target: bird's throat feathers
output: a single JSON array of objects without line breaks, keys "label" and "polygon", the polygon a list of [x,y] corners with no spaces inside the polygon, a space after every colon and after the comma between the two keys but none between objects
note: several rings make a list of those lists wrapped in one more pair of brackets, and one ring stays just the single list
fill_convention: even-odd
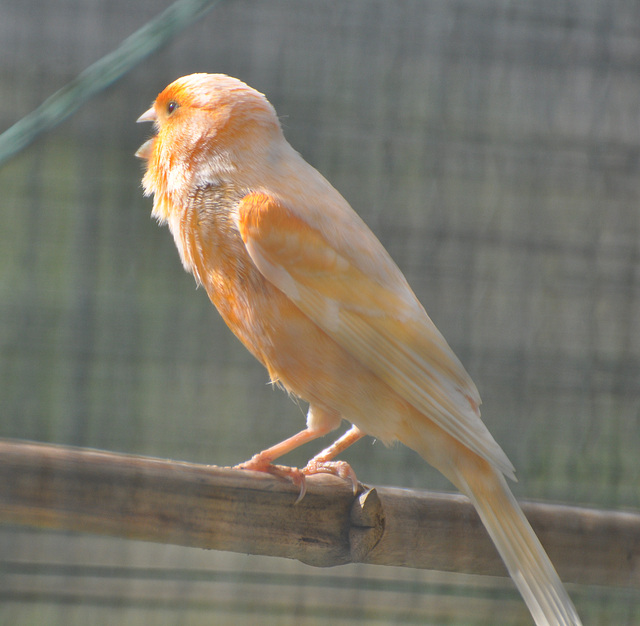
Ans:
[{"label": "bird's throat feathers", "polygon": [[220,185],[231,178],[236,171],[229,154],[215,150],[195,150],[184,155],[182,151],[164,150],[162,145],[158,145],[162,138],[156,137],[149,157],[148,166],[142,182],[145,194],[154,196],[152,215],[161,223],[171,222],[171,218],[184,204],[188,195],[198,188]]},{"label": "bird's throat feathers", "polygon": [[201,187],[246,179],[248,172],[273,158],[273,149],[285,141],[276,113],[264,96],[236,79],[220,75],[195,74],[177,80],[160,93],[150,110],[142,117],[140,121],[154,121],[157,134],[142,146],[137,154],[148,162],[143,184],[146,195],[155,195],[153,215],[163,222],[169,219],[172,206],[179,206],[185,201],[184,194]]}]

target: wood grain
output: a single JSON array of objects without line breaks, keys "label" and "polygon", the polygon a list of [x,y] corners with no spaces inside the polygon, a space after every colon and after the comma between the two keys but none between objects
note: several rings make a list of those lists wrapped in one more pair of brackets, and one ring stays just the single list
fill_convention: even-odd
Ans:
[{"label": "wood grain", "polygon": [[[461,495],[381,487],[364,489],[355,497],[347,484],[332,476],[310,476],[306,497],[296,505],[298,490],[288,482],[260,473],[92,450],[0,439],[0,522],[102,534],[203,548],[293,558],[318,567],[357,562],[492,575],[507,574],[471,503]],[[551,504],[523,503],[524,510],[564,581],[640,588],[640,512],[603,511]]]}]

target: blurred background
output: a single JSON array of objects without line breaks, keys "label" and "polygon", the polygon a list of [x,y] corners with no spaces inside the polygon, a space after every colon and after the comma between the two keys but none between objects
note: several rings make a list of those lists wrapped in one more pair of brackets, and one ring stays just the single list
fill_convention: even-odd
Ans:
[{"label": "blurred background", "polygon": [[[183,270],[169,233],[150,220],[151,200],[141,196],[142,164],[132,155],[152,130],[134,122],[169,81],[192,72],[221,72],[236,76],[266,94],[279,113],[287,138],[351,203],[387,247],[430,314],[473,377],[483,398],[483,418],[518,470],[517,496],[620,510],[640,508],[640,5],[634,0],[530,0],[267,1],[226,0],[0,168],[0,436],[222,465],[235,464],[304,427],[304,410],[268,384],[267,374],[225,327],[204,293]],[[295,562],[0,526],[0,623],[13,624],[340,624],[364,623],[529,624],[526,608],[508,580],[362,566],[318,570]],[[171,4],[165,0],[2,0],[0,7],[0,131],[9,127]],[[364,483],[448,490],[451,486],[411,451],[364,439],[345,455]],[[570,587],[579,610],[590,624],[639,624],[640,590]],[[329,441],[293,453],[286,462],[302,464]]]}]

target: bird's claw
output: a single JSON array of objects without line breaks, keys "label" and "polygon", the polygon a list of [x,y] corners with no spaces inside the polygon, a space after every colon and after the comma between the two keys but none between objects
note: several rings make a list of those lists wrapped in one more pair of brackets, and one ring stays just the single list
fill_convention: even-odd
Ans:
[{"label": "bird's claw", "polygon": [[360,485],[358,480],[354,471],[348,463],[344,461],[324,461],[320,459],[311,459],[301,471],[302,474],[307,476],[315,474],[324,473],[331,474],[349,482],[352,487],[354,495],[356,495]]},{"label": "bird's claw", "polygon": [[258,454],[249,460],[233,467],[233,469],[249,470],[267,473],[282,479],[291,481],[299,490],[299,494],[295,502],[296,504],[302,500],[306,494],[306,476],[325,473],[336,476],[350,483],[352,487],[354,495],[357,494],[360,484],[354,471],[346,461],[324,461],[320,459],[311,459],[302,470],[294,467],[273,464],[267,459]]},{"label": "bird's claw", "polygon": [[267,473],[282,479],[291,481],[295,486],[299,488],[299,494],[295,503],[297,503],[302,500],[306,493],[306,483],[305,474],[300,469],[293,467],[274,464],[257,454],[249,460],[234,466],[233,469],[249,470]]}]

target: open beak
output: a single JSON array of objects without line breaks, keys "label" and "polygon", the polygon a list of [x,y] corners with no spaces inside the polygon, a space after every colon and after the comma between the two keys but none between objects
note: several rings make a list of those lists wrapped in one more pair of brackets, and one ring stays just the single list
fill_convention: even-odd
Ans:
[{"label": "open beak", "polygon": [[[148,160],[151,154],[155,137],[148,140],[136,151],[135,156],[144,160]],[[136,121],[137,123],[150,122],[157,122],[157,116],[154,107],[152,106],[139,117]]]},{"label": "open beak", "polygon": [[136,121],[137,123],[150,122],[154,122],[157,120],[157,116],[154,107],[152,106],[139,117]]},{"label": "open beak", "polygon": [[153,146],[155,140],[155,136],[142,144],[135,153],[135,157],[146,160],[150,158]]}]

